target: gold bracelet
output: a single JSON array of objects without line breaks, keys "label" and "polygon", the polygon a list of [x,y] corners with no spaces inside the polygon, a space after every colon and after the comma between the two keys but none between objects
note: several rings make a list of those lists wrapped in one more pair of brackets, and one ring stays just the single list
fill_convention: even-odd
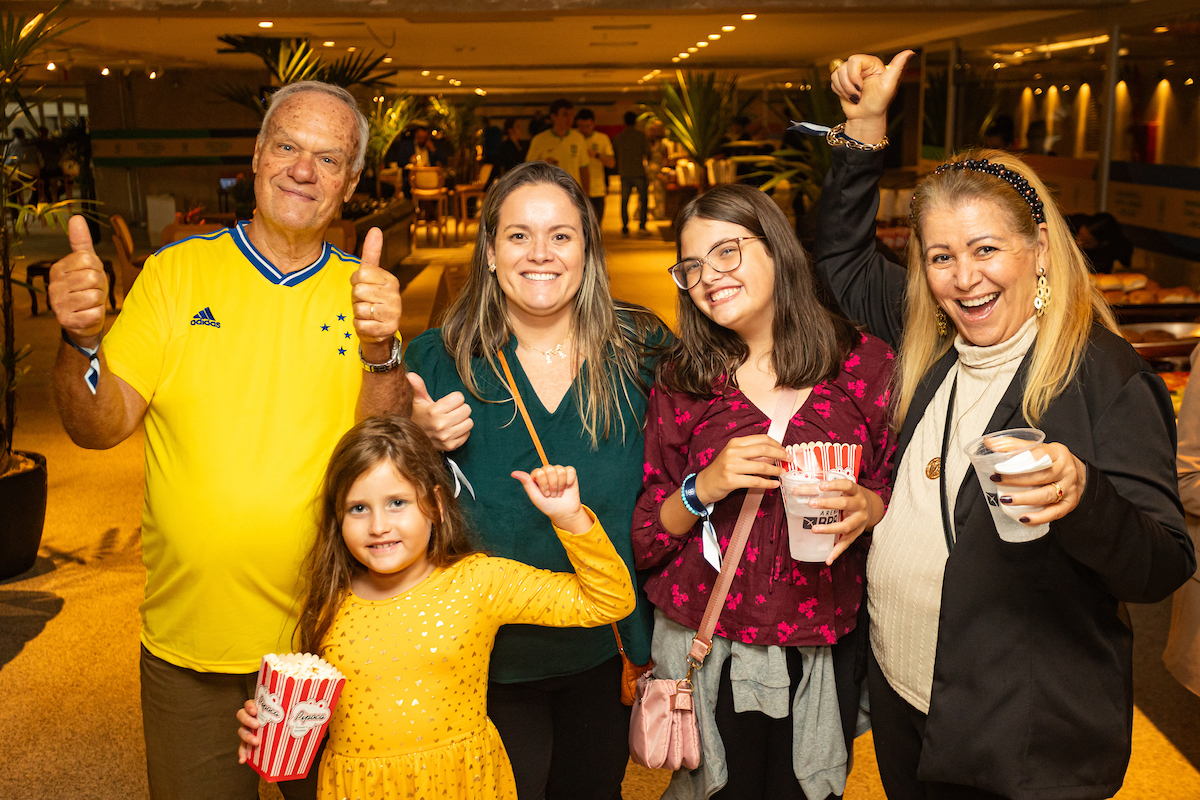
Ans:
[{"label": "gold bracelet", "polygon": [[830,129],[826,135],[827,144],[836,148],[840,146],[862,151],[873,152],[881,150],[889,144],[889,138],[885,135],[877,144],[867,144],[856,140],[843,133],[846,123],[842,122]]}]

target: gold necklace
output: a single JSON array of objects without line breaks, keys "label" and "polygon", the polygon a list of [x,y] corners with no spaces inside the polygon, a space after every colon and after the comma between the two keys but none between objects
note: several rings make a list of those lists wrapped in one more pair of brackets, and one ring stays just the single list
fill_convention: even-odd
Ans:
[{"label": "gold necklace", "polygon": [[517,339],[519,344],[529,350],[545,356],[547,365],[552,363],[551,355],[557,355],[561,359],[565,359],[569,357],[569,352],[565,348],[572,338],[569,336],[553,348],[549,350],[542,350],[531,346]]}]

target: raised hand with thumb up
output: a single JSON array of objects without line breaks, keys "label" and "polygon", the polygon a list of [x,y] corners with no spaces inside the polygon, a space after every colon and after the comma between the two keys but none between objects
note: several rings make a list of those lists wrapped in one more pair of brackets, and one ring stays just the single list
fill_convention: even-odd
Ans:
[{"label": "raised hand with thumb up", "polygon": [[107,293],[107,280],[102,263],[95,253],[89,228],[84,216],[74,215],[69,219],[68,230],[71,253],[54,264],[50,271],[49,298],[59,323],[77,345],[91,349],[95,347],[101,338],[105,316],[105,300]]},{"label": "raised hand with thumb up", "polygon": [[409,372],[407,378],[413,390],[412,420],[423,430],[439,451],[448,452],[458,449],[466,442],[473,426],[470,407],[461,392],[455,391],[436,401],[431,396],[422,378],[417,373]]},{"label": "raised hand with thumb up", "polygon": [[360,266],[351,277],[354,328],[361,342],[364,359],[378,363],[386,360],[390,356],[391,340],[399,329],[402,307],[398,279],[379,265],[383,242],[381,229],[373,227],[365,236]]},{"label": "raised hand with thumb up", "polygon": [[838,96],[847,119],[845,133],[852,138],[870,144],[880,141],[886,132],[888,107],[895,95],[906,64],[915,53],[911,50],[899,52],[886,66],[877,56],[860,54],[851,56],[832,74],[831,87]]}]

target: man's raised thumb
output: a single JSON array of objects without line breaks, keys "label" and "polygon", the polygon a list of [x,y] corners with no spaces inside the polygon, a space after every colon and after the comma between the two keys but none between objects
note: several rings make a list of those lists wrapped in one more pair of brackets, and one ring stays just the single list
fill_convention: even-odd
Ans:
[{"label": "man's raised thumb", "polygon": [[68,233],[69,241],[72,252],[81,252],[95,255],[91,232],[86,220],[82,215],[72,215],[68,223]]},{"label": "man's raised thumb", "polygon": [[365,268],[377,268],[379,265],[383,241],[382,233],[379,228],[374,227],[369,230],[364,239],[363,244],[361,260],[361,266]]},{"label": "man's raised thumb", "polygon": [[421,376],[414,372],[408,372],[406,376],[414,392],[414,399],[418,401],[428,402],[432,403],[433,401]]}]

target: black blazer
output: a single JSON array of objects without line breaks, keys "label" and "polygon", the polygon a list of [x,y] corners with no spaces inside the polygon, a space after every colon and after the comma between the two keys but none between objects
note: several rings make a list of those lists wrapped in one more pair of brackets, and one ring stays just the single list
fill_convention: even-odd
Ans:
[{"label": "black blazer", "polygon": [[[921,753],[918,778],[977,787],[1012,798],[1108,798],[1120,788],[1130,755],[1132,720],[1132,634],[1121,601],[1148,603],[1166,599],[1197,567],[1176,489],[1174,412],[1165,386],[1124,340],[1096,324],[1074,384],[1053,402],[1038,425],[1048,441],[1062,443],[1087,466],[1086,488],[1077,508],[1051,525],[1047,536],[1023,544],[1000,540],[979,484],[971,472],[957,489],[954,526],[958,536],[945,568],[931,703]],[[823,191],[817,269],[846,314],[897,349],[903,329],[903,308],[907,271],[876,254],[873,239],[882,156],[837,148]],[[918,421],[958,356],[953,348],[922,378],[898,438],[896,465],[901,463]],[[1027,355],[987,426],[987,431],[1030,426],[1020,408],[1030,359]]]}]

